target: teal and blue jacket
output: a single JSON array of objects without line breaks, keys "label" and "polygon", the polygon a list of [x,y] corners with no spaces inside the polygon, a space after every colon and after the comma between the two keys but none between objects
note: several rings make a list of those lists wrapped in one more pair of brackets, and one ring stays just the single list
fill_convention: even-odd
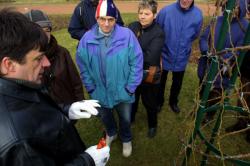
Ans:
[{"label": "teal and blue jacket", "polygon": [[122,102],[129,103],[134,102],[134,95],[132,95],[135,91],[137,87],[141,82],[143,74],[143,54],[140,46],[137,40],[132,31],[127,28],[115,25],[114,29],[109,39],[109,46],[107,49],[103,49],[103,37],[100,33],[98,29],[99,28],[96,24],[91,30],[86,33],[80,41],[77,52],[76,59],[77,64],[80,70],[80,74],[83,82],[86,89],[90,94],[91,98],[98,100],[102,106],[108,108],[112,108],[116,105]]}]

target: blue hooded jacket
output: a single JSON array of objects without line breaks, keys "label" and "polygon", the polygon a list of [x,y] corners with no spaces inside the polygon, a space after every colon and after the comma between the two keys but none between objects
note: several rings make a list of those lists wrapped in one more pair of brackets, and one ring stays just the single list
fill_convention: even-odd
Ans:
[{"label": "blue hooded jacket", "polygon": [[[230,32],[227,33],[226,39],[223,48],[230,48],[235,47],[242,46],[245,33],[246,30],[248,25],[248,21],[244,18],[246,15],[246,11],[245,0],[240,0],[239,6],[240,12],[239,17],[238,19],[234,18],[233,19],[230,25]],[[211,22],[208,26],[203,33],[200,38],[199,45],[200,43],[200,50],[202,54],[205,54],[205,52],[210,51],[210,47],[215,48],[217,45],[217,43],[219,36],[220,29],[222,25],[224,16],[220,16],[217,18],[217,22],[215,22],[214,42],[212,46],[211,39],[210,28],[213,23]],[[206,72],[210,65],[210,64],[207,57],[206,56],[202,56],[199,60],[198,67],[198,76],[201,81],[205,75]],[[215,88],[224,88],[228,87],[229,81],[229,76],[228,74],[224,74],[225,70],[221,73],[223,74],[218,73],[214,83]],[[232,57],[234,55],[231,53],[227,53],[221,57],[225,60],[230,59],[229,65],[233,64],[233,61],[236,59]],[[222,69],[222,65],[220,64],[219,68]],[[223,79],[221,81],[221,75]]]},{"label": "blue hooded jacket", "polygon": [[190,8],[186,10],[182,9],[178,0],[177,2],[165,7],[161,10],[157,16],[156,21],[161,27],[165,33],[165,39],[164,46],[162,51],[163,69],[169,71],[184,71],[188,62],[191,52],[192,43],[198,36],[200,32],[202,26],[203,18],[201,10],[192,4]]}]

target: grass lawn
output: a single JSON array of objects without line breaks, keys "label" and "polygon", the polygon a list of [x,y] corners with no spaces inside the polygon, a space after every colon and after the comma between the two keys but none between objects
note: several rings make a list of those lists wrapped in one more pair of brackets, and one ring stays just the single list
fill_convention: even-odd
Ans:
[{"label": "grass lawn", "polygon": [[[147,125],[146,112],[141,103],[136,118],[136,122],[132,125],[133,141],[133,152],[131,157],[125,159],[122,155],[122,148],[121,143],[118,139],[112,144],[111,151],[111,157],[107,165],[112,166],[125,166],[129,165],[134,166],[169,166],[180,165],[184,156],[183,151],[184,146],[189,138],[188,134],[192,131],[194,122],[192,118],[191,113],[195,110],[197,103],[196,96],[198,88],[198,79],[196,73],[197,64],[189,64],[186,71],[181,92],[179,99],[180,100],[179,105],[182,113],[176,114],[170,111],[167,102],[163,106],[163,110],[158,115],[158,119],[159,123],[156,137],[152,139],[148,139],[146,136],[147,132]],[[88,146],[96,144],[102,136],[103,126],[97,116],[90,119],[79,120],[77,124],[77,128],[82,138]],[[232,136],[221,139],[216,139],[215,146],[219,147],[222,152],[232,155],[237,155],[250,153],[250,145],[245,140],[245,134],[237,134]],[[73,59],[75,59],[75,50],[77,42],[76,40],[71,39],[66,29],[54,32],[54,33],[60,44],[70,50]],[[204,145],[198,140],[195,144],[196,152],[192,154],[190,165],[199,165],[200,157],[200,152],[204,150]],[[220,131],[220,135],[225,135],[224,128],[235,122],[234,114],[227,112],[223,119],[223,123]],[[224,163],[214,157],[210,157],[207,165],[233,165],[226,162]],[[203,130],[206,136],[210,135],[212,128],[212,124],[204,127]],[[168,102],[168,97],[170,86],[170,81],[168,81],[165,93],[166,99]],[[172,80],[170,75],[168,80]],[[250,160],[250,156],[246,159]]]}]

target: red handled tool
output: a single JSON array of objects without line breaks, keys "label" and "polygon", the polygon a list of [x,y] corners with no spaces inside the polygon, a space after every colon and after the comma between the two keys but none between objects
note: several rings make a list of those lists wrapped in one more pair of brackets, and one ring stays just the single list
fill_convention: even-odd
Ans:
[{"label": "red handled tool", "polygon": [[106,146],[106,142],[105,138],[101,138],[101,139],[97,145],[97,149],[100,149]]}]

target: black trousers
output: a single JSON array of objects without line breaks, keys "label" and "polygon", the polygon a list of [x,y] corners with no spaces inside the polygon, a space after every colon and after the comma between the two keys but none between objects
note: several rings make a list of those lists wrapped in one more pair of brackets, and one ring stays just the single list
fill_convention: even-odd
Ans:
[{"label": "black trousers", "polygon": [[158,103],[157,99],[160,88],[160,85],[158,84],[150,84],[142,83],[141,85],[137,87],[135,94],[135,101],[132,105],[131,121],[133,122],[135,119],[135,115],[138,109],[138,106],[140,98],[141,96],[142,102],[143,104],[146,109],[147,113],[148,127],[151,128],[156,128],[157,126],[157,118],[158,108]]},{"label": "black trousers", "polygon": [[[172,72],[172,83],[171,87],[169,100],[169,104],[177,104],[178,102],[178,98],[182,85],[184,75],[185,71],[182,71],[178,72]],[[164,95],[165,89],[167,78],[168,72],[170,71],[163,70],[161,78],[160,89],[159,95],[158,97],[158,101],[160,106],[163,106],[164,100]]]},{"label": "black trousers", "polygon": [[[240,101],[242,100],[238,99],[238,106],[242,107],[247,106],[249,109],[250,107],[250,79],[242,76],[241,79],[240,78],[243,87],[242,87],[241,91],[243,94],[243,98],[244,100]],[[248,114],[242,114],[240,115],[244,117],[242,117],[238,119],[238,123],[239,123],[244,127],[242,128],[246,128],[250,123],[250,119]],[[250,130],[247,131],[250,136]]]}]

